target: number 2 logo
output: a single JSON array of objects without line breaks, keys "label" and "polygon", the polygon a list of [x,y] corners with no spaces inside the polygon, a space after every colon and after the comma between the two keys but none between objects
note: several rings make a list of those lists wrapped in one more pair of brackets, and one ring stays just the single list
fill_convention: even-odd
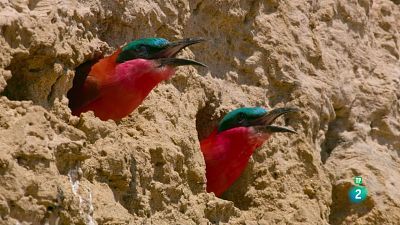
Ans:
[{"label": "number 2 logo", "polygon": [[349,190],[348,195],[350,202],[355,203],[360,203],[364,201],[366,199],[367,195],[367,191],[366,187],[362,186],[356,186],[354,187],[353,187]]},{"label": "number 2 logo", "polygon": [[359,199],[357,200],[363,199],[361,197],[361,193],[362,193],[361,189],[356,189],[355,192],[356,192],[355,199]]}]

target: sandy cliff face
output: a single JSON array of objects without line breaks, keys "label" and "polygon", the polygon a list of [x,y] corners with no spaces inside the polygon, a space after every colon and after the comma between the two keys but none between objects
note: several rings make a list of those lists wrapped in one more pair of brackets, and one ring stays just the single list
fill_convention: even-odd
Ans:
[{"label": "sandy cliff face", "polygon": [[[262,1],[210,0],[138,1],[74,0],[66,1],[44,0],[0,0],[0,92],[0,196],[0,224],[203,224],[214,223],[245,224],[400,224],[400,69],[399,55],[400,35],[400,2],[386,0]],[[209,41],[184,51],[182,55],[193,57],[209,66],[207,70],[190,67],[180,69],[172,79],[159,85],[136,111],[120,122],[101,121],[88,112],[79,118],[71,116],[65,96],[71,86],[75,67],[102,52],[108,53],[132,39],[151,36],[165,37],[171,40],[197,36],[206,37]],[[237,107],[258,105],[270,108],[296,105],[303,113],[287,116],[284,123],[299,131],[298,135],[278,134],[255,153],[242,177],[220,199],[205,192],[205,169],[198,139],[206,136],[225,113]],[[346,197],[354,175],[362,175],[370,195],[362,205],[351,205]]]}]

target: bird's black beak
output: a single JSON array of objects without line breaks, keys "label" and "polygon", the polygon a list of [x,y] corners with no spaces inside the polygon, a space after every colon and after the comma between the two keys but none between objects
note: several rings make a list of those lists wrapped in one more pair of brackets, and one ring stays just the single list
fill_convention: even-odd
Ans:
[{"label": "bird's black beak", "polygon": [[167,65],[175,66],[190,65],[195,65],[199,66],[208,67],[207,66],[199,62],[193,60],[176,58],[174,57],[183,49],[191,45],[199,43],[205,41],[205,39],[201,38],[187,38],[182,40],[171,42],[165,46],[165,48],[156,54],[154,58],[156,58],[160,62],[160,66]]},{"label": "bird's black beak", "polygon": [[188,46],[202,42],[206,41],[205,40],[204,38],[187,38],[185,39],[173,42],[171,42],[164,47],[164,49],[157,53],[155,58],[170,58],[174,57],[183,49]]},{"label": "bird's black beak", "polygon": [[255,120],[251,121],[251,126],[255,127],[255,129],[261,132],[267,133],[284,132],[297,133],[297,132],[289,128],[284,127],[280,126],[275,126],[271,124],[279,117],[287,113],[293,112],[297,112],[300,110],[299,109],[287,107],[283,107],[285,108],[278,108],[268,112],[266,114],[259,118]]},{"label": "bird's black beak", "polygon": [[164,65],[169,65],[174,67],[188,65],[195,65],[204,67],[208,67],[207,66],[199,62],[192,60],[180,58],[161,58],[154,60],[157,61],[159,63],[159,67],[166,66]]}]

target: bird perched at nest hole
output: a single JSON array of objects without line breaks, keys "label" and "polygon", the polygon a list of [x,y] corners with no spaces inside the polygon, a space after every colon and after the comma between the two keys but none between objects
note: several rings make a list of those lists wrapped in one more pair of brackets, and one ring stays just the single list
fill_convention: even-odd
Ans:
[{"label": "bird perched at nest hole", "polygon": [[270,138],[273,133],[280,132],[284,132],[297,133],[293,130],[285,127],[271,125],[280,116],[290,112],[297,112],[299,109],[291,108],[279,108],[269,111],[259,107],[253,108],[241,108],[231,111],[220,121],[217,128],[206,138],[200,141],[200,145],[204,158],[206,166],[207,192],[214,192],[216,196],[221,196],[240,176],[246,167],[250,157],[256,148],[260,147],[264,142]]},{"label": "bird perched at nest hole", "polygon": [[119,49],[111,55],[103,58],[99,57],[84,63],[76,68],[75,76],[71,90],[66,94],[69,99],[69,105],[73,115],[79,115],[84,112],[93,111],[96,116],[103,120],[111,119],[118,120],[128,115],[139,106],[152,89],[160,82],[169,78],[175,73],[175,66],[192,65],[204,66],[206,65],[193,60],[178,58],[174,58],[182,49],[190,45],[205,41],[201,38],[190,38],[172,42],[162,38],[145,38],[135,40],[129,43],[121,49]]}]

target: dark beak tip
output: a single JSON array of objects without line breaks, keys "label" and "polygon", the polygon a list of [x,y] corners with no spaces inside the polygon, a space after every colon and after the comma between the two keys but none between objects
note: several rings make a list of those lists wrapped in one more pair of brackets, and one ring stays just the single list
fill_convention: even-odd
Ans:
[{"label": "dark beak tip", "polygon": [[173,42],[170,43],[169,47],[175,47],[179,46],[179,51],[182,50],[182,49],[195,44],[207,41],[207,39],[200,37],[196,37],[192,38],[187,38]]},{"label": "dark beak tip", "polygon": [[286,108],[286,109],[288,113],[291,112],[300,112],[302,111],[298,108],[293,107],[290,107]]},{"label": "dark beak tip", "polygon": [[180,52],[187,47],[198,43],[206,41],[207,40],[201,37],[198,38],[196,37],[192,38],[187,38],[171,42],[166,45],[163,50],[162,50],[157,53],[156,54],[154,58],[172,58],[174,57]]},{"label": "dark beak tip", "polygon": [[260,132],[266,133],[264,132],[271,133],[293,133],[297,134],[298,133],[294,130],[289,128],[278,126],[270,125],[266,125],[268,126],[255,126],[256,130],[258,130]]},{"label": "dark beak tip", "polygon": [[191,65],[195,65],[204,67],[208,67],[204,64],[193,60],[188,59],[178,58],[161,58],[156,60],[158,61],[160,67],[166,65],[170,65],[175,67],[180,66]]},{"label": "dark beak tip", "polygon": [[208,42],[209,40],[209,39],[201,37],[197,40],[199,40],[199,42]]},{"label": "dark beak tip", "polygon": [[208,66],[202,63],[197,64],[200,66],[208,69]]},{"label": "dark beak tip", "polygon": [[208,41],[208,39],[201,37],[192,37],[194,38],[190,38],[186,39],[189,41],[187,42],[191,42],[198,43]]},{"label": "dark beak tip", "polygon": [[286,131],[282,131],[283,133],[287,133],[298,134],[298,132],[289,128],[287,128]]}]

